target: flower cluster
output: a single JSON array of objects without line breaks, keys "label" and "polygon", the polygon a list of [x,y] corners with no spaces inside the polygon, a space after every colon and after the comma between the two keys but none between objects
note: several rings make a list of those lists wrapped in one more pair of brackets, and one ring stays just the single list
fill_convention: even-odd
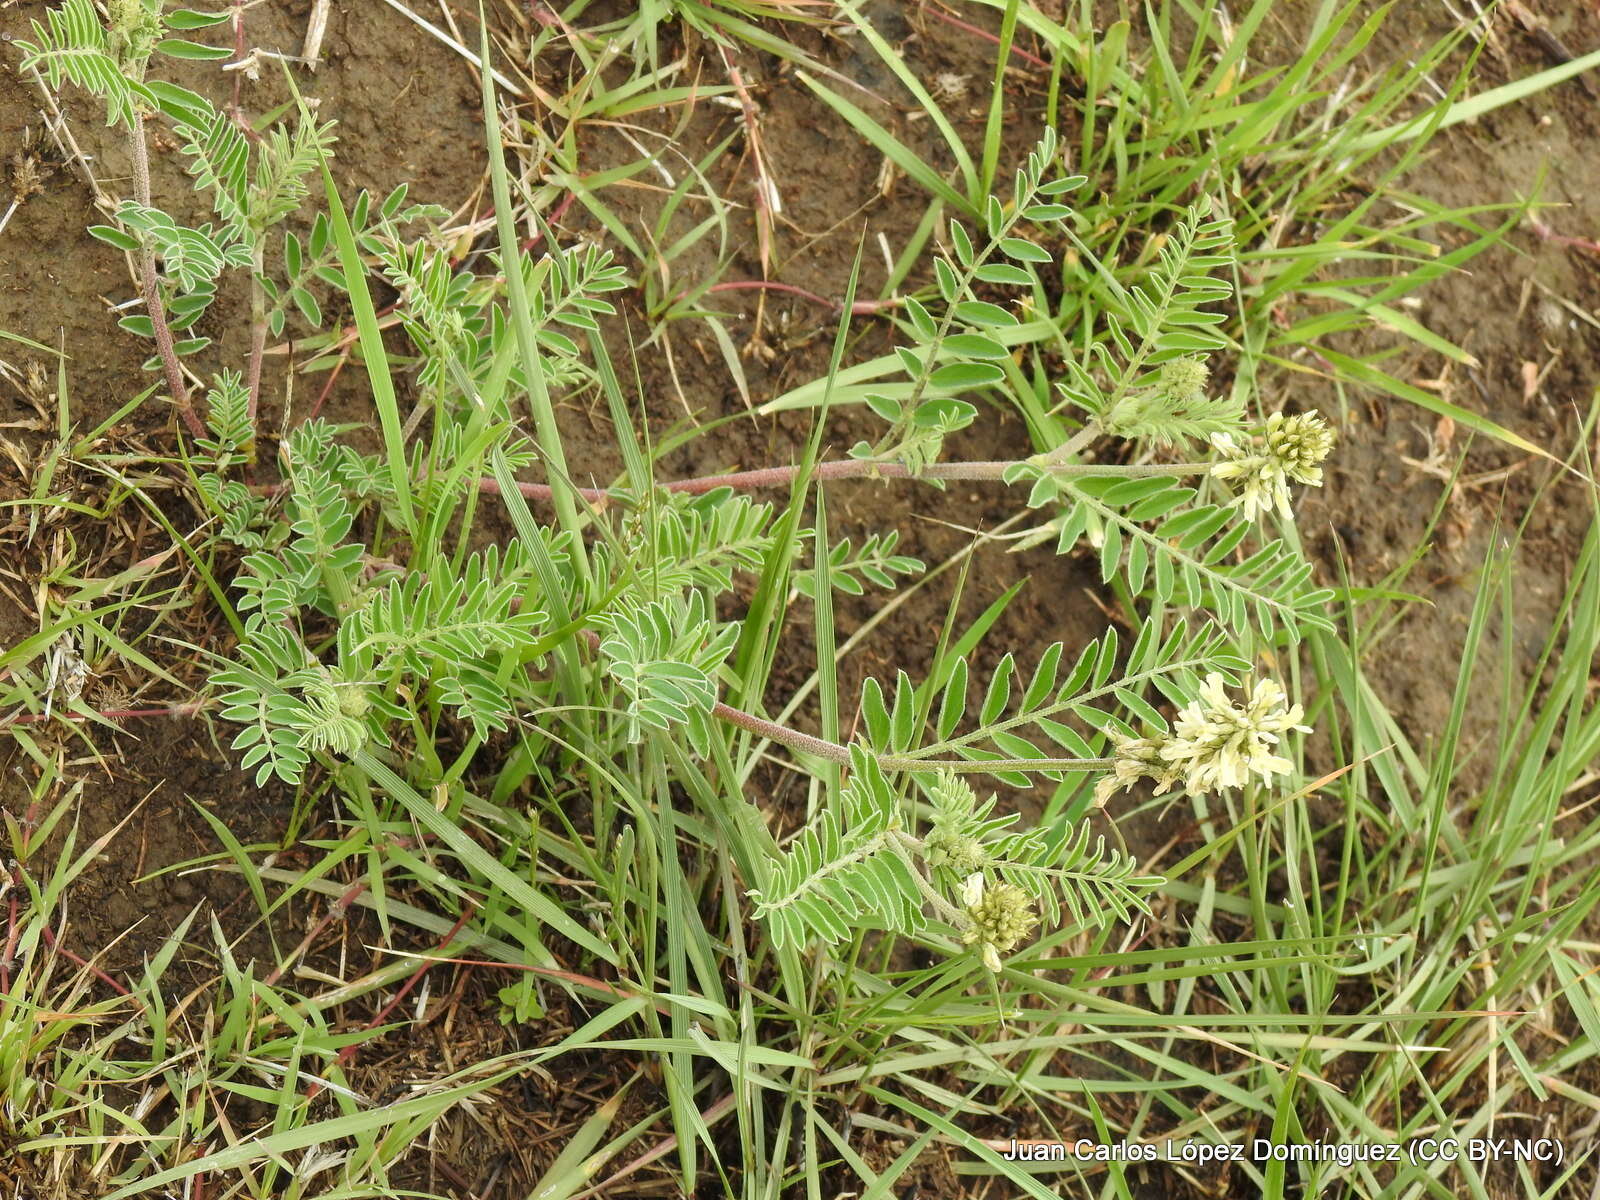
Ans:
[{"label": "flower cluster", "polygon": [[1242,444],[1226,433],[1212,434],[1211,444],[1224,457],[1210,469],[1213,478],[1241,481],[1241,492],[1234,502],[1241,505],[1247,520],[1274,508],[1286,519],[1291,519],[1289,481],[1320,487],[1322,480],[1321,464],[1332,448],[1335,435],[1319,415],[1308,413],[1287,417],[1278,412],[1268,418],[1260,447]]},{"label": "flower cluster", "polygon": [[1114,753],[1113,767],[1098,781],[1095,791],[1096,806],[1103,806],[1115,792],[1130,789],[1143,778],[1154,781],[1154,792],[1158,795],[1165,793],[1183,780],[1177,767],[1161,757],[1166,740],[1158,737],[1133,737],[1111,731]]},{"label": "flower cluster", "polygon": [[1293,763],[1274,752],[1282,733],[1296,730],[1309,733],[1309,727],[1302,724],[1303,710],[1299,704],[1288,706],[1283,688],[1270,678],[1257,681],[1243,705],[1229,700],[1222,675],[1211,673],[1200,688],[1198,698],[1180,710],[1171,734],[1159,737],[1115,737],[1115,760],[1112,769],[1096,787],[1096,800],[1102,804],[1115,792],[1132,787],[1139,779],[1153,779],[1158,795],[1181,783],[1192,794],[1240,787],[1255,777],[1265,782],[1291,771]]},{"label": "flower cluster", "polygon": [[981,840],[953,829],[935,827],[924,840],[924,855],[929,866],[933,868],[944,868],[955,874],[964,876],[987,865],[989,861],[989,856]]},{"label": "flower cluster", "polygon": [[1032,901],[1022,889],[1008,883],[988,884],[982,873],[974,873],[964,882],[962,898],[970,924],[962,936],[966,944],[979,946],[983,963],[990,971],[998,973],[1001,969],[1000,955],[1012,950],[1025,939],[1039,920]]}]

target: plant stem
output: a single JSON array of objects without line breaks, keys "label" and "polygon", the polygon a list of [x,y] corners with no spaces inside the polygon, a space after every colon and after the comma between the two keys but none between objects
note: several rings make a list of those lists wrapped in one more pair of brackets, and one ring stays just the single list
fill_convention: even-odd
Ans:
[{"label": "plant stem", "polygon": [[[909,756],[880,754],[875,756],[880,766],[889,771],[918,771],[945,770],[961,773],[986,773],[995,771],[1098,770],[1109,769],[1116,760],[1109,758],[1082,758],[990,759],[975,761],[963,759],[922,759]],[[797,731],[719,702],[713,706],[712,715],[747,731],[795,750],[841,764],[849,764],[851,751],[846,746]]]},{"label": "plant stem", "polygon": [[971,926],[971,921],[962,910],[950,902],[933,888],[924,874],[921,865],[911,854],[912,850],[921,850],[924,842],[900,830],[893,830],[891,834],[891,845],[894,851],[902,860],[924,898],[943,919],[960,930]]},{"label": "plant stem", "polygon": [[[157,350],[163,364],[169,388],[180,415],[193,436],[200,438],[207,436],[205,424],[195,411],[176,352],[174,340],[160,295],[153,248],[142,239],[139,252],[142,289],[147,311],[152,323]],[[144,136],[141,117],[136,113],[133,117],[129,135],[136,198],[139,204],[147,208],[151,207],[151,188],[148,151]]]},{"label": "plant stem", "polygon": [[258,235],[254,250],[251,283],[251,346],[247,369],[248,417],[251,433],[248,453],[250,462],[255,462],[255,437],[263,361],[268,332],[264,293],[259,280],[264,273],[264,250]]},{"label": "plant stem", "polygon": [[[1003,481],[1007,470],[1020,464],[1018,460],[935,463],[915,474],[902,463],[868,459],[850,459],[825,462],[813,468],[812,478],[821,481],[852,479],[917,479],[971,481]],[[698,495],[724,486],[739,490],[788,487],[799,472],[798,466],[789,465],[670,481],[660,485],[663,490]],[[1089,464],[1047,464],[1052,474],[1061,477],[1100,475],[1135,477],[1200,474],[1210,470],[1213,463],[1196,462],[1169,464],[1112,465]],[[599,504],[618,497],[616,491],[600,488],[576,488],[575,492],[590,503]],[[519,483],[517,488],[528,499],[549,499],[553,493],[549,484]],[[499,485],[495,479],[484,477],[477,483],[481,491],[498,495]]]},{"label": "plant stem", "polygon": [[[135,709],[113,709],[96,711],[92,715],[108,721],[116,721],[134,718],[165,717],[180,718],[193,716],[210,705],[209,699],[159,707]],[[80,714],[64,712],[57,710],[48,718],[42,713],[16,715],[0,720],[0,728],[15,725],[42,723],[49,719],[71,720],[80,718]]]},{"label": "plant stem", "polygon": [[1097,420],[1091,419],[1070,438],[1058,448],[1041,456],[1036,460],[1044,465],[1063,466],[1089,443],[1099,431]]},{"label": "plant stem", "polygon": [[59,954],[83,969],[88,971],[123,997],[130,996],[129,989],[101,969],[71,951],[60,945],[54,931],[50,925],[44,924],[41,930],[44,943],[50,951]]},{"label": "plant stem", "polygon": [[[842,311],[843,304],[803,288],[775,281],[761,280],[745,280],[741,281],[727,281],[714,284],[705,290],[707,294],[749,290],[772,291],[796,296],[838,312]],[[900,305],[902,301],[896,297],[887,299],[855,301],[850,308],[853,315],[871,315]],[[686,290],[673,298],[673,303],[680,302],[689,296],[690,291]]]}]

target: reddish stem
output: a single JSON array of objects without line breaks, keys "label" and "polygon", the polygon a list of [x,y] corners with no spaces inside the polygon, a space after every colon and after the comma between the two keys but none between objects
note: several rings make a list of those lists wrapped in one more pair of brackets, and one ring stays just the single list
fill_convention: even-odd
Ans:
[{"label": "reddish stem", "polygon": [[[9,897],[7,938],[4,951],[0,955],[0,993],[9,993],[11,985],[11,969],[14,964],[14,953],[20,937],[19,910],[19,902],[15,889]],[[14,873],[13,878],[13,889],[21,884]]]},{"label": "reddish stem", "polygon": [[42,931],[44,940],[48,948],[66,958],[80,967],[87,970],[122,996],[126,997],[131,994],[127,988],[101,969],[92,965],[73,952],[59,945],[51,926],[45,925]]},{"label": "reddish stem", "polygon": [[268,333],[260,286],[252,277],[252,317],[251,344],[247,368],[246,386],[249,399],[247,413],[253,441],[257,418],[264,356]]},{"label": "reddish stem", "polygon": [[358,882],[346,890],[324,914],[305,936],[293,952],[268,975],[264,981],[267,986],[274,986],[287,970],[290,964],[299,960],[309,949],[316,939],[333,921],[342,919],[350,906],[366,888],[366,883]]},{"label": "reddish stem", "polygon": [[[160,295],[154,252],[145,239],[141,239],[139,253],[142,292],[158,351],[174,401],[184,422],[193,436],[200,439],[208,435],[205,423],[195,411],[176,353],[175,343]],[[129,134],[136,197],[139,203],[148,208],[152,203],[148,152],[139,114],[134,113]]]},{"label": "reddish stem", "polygon": [[[576,193],[569,191],[551,214],[545,224],[552,227],[558,224],[565,216],[576,198]],[[530,250],[542,240],[543,234],[542,230],[527,238],[521,245],[521,249],[525,251]]]},{"label": "reddish stem", "polygon": [[[245,0],[235,0],[233,20],[233,29],[235,37],[235,48],[233,62],[242,62],[245,57],[245,37],[244,32]],[[241,99],[243,72],[235,69],[232,104],[232,115],[237,123],[252,134],[254,130],[249,130],[248,123],[241,119]]]},{"label": "reddish stem", "polygon": [[[999,37],[978,27],[935,8],[924,10],[948,24],[978,37],[996,46],[1000,44]],[[1013,43],[1010,49],[1012,54],[1036,66],[1048,70],[1048,63]]]},{"label": "reddish stem", "polygon": [[348,359],[348,354],[340,356],[331,371],[327,380],[310,413],[310,419],[315,419],[320,413]]},{"label": "reddish stem", "polygon": [[[420,980],[439,960],[434,958],[424,960],[398,990],[392,999],[377,1012],[364,1028],[369,1031],[380,1026]],[[475,911],[475,904],[469,903],[437,948],[441,951],[448,947]],[[342,1070],[352,1061],[359,1047],[357,1043],[346,1046],[339,1054],[335,1065]],[[321,1084],[314,1080],[308,1087],[306,1094],[308,1100],[314,1098],[321,1090]]]},{"label": "reddish stem", "polygon": [[[208,701],[196,701],[156,708],[100,710],[90,714],[111,721],[133,718],[156,717],[188,717],[196,714],[208,705]],[[10,725],[41,723],[47,719],[44,714],[23,714],[0,723],[0,729]],[[53,712],[50,717],[64,720],[87,719],[84,714]]]},{"label": "reddish stem", "polygon": [[1530,215],[1528,219],[1533,231],[1543,240],[1585,251],[1591,254],[1600,255],[1600,242],[1558,233],[1535,217]]}]

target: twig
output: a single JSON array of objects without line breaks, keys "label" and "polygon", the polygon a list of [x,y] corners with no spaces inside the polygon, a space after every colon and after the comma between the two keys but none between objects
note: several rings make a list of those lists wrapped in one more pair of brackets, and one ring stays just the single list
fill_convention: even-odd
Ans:
[{"label": "twig", "polygon": [[[754,206],[759,260],[764,278],[770,271],[774,219],[782,213],[781,197],[767,166],[762,146],[760,124],[756,108],[738,68],[732,61],[727,47],[719,44],[719,53],[729,79],[737,94],[746,131],[746,143],[755,169]],[[765,297],[759,301],[754,326],[756,340],[760,338],[763,321]]]},{"label": "twig", "polygon": [[[472,64],[481,64],[478,52],[469,49],[460,42],[413,12],[397,0],[383,0],[386,4]],[[491,68],[490,75],[499,89],[525,99],[526,91],[499,71]]]},{"label": "twig", "polygon": [[35,83],[50,112],[45,126],[63,157],[71,160],[82,174],[82,181],[89,187],[95,206],[108,214],[112,212],[113,208],[89,164],[89,157],[78,144],[62,113],[54,95],[37,72],[32,72]]},{"label": "twig", "polygon": [[314,0],[309,18],[301,56],[303,63],[314,72],[319,64],[321,47],[325,33],[329,14],[329,0]]}]

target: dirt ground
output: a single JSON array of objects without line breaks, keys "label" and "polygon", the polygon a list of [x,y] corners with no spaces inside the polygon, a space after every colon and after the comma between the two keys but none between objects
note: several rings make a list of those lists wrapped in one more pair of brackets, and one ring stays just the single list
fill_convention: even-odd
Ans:
[{"label": "dirt ground", "polygon": [[[1415,316],[1477,357],[1469,370],[1412,348],[1388,364],[1394,374],[1494,420],[1559,455],[1569,450],[1600,376],[1600,161],[1593,157],[1600,107],[1583,79],[1445,134],[1407,186],[1455,204],[1505,202],[1523,195],[1543,170],[1541,232],[1526,221],[1503,246],[1428,290]],[[1300,524],[1321,580],[1377,583],[1421,541],[1432,512],[1443,503],[1429,552],[1404,588],[1424,596],[1372,650],[1367,667],[1412,734],[1425,741],[1447,713],[1477,566],[1494,537],[1521,518],[1551,468],[1376,394],[1338,391],[1308,375],[1284,373],[1265,379],[1262,407],[1319,408],[1341,434],[1324,488],[1302,501]],[[220,848],[199,807],[223,817],[243,843],[275,844],[289,824],[290,796],[249,786],[204,720],[153,720],[62,744],[67,780],[82,780],[81,838],[94,838],[127,821],[83,883],[62,941],[113,972],[133,966],[199,903],[224,921],[254,919],[254,904],[232,873],[164,870]],[[44,168],[43,190],[25,199],[0,237],[0,329],[66,349],[73,420],[80,430],[96,427],[156,377],[140,374],[140,347],[117,331],[115,308],[135,295],[120,255],[83,232],[104,219],[81,164],[63,160],[43,130],[45,99],[18,71],[15,46],[0,45],[0,161],[29,154]],[[334,5],[321,69],[296,81],[339,124],[336,175],[345,194],[410,182],[413,195],[470,217],[485,210],[477,80],[467,63],[384,4],[347,2]],[[802,419],[761,420],[747,410],[823,369],[833,329],[833,311],[793,296],[749,290],[714,296],[742,348],[743,391],[703,326],[682,320],[640,353],[644,406],[658,435],[684,422],[739,416],[664,462],[663,474],[683,475],[787,461],[808,433]],[[781,64],[743,50],[738,63],[761,111],[761,136],[784,202],[767,276],[830,298],[842,295],[859,237],[901,239],[923,206],[913,184],[882,179],[882,161]],[[1018,555],[981,550],[962,609],[970,619],[1019,578],[1029,581],[979,653],[985,668],[1010,647],[1026,662],[1057,638],[1071,650],[1120,617],[1085,563],[1044,550]],[[142,514],[137,531],[60,511],[30,533],[28,508],[0,507],[0,637],[11,643],[38,628],[38,581],[67,554],[105,575],[129,566],[108,556],[162,535]],[[903,531],[902,551],[938,564],[968,540],[950,521],[990,528],[1012,513],[1016,498],[996,488],[954,496],[860,484],[829,494],[839,532]],[[1564,485],[1535,513],[1517,565],[1517,609],[1514,660],[1531,671],[1588,517],[1576,487]],[[971,79],[975,95],[960,131],[976,144],[992,46],[905,3],[877,2],[865,9],[924,79],[942,73]],[[54,392],[0,379],[0,503],[25,497],[54,430]],[[867,640],[840,685],[851,696],[866,673],[919,672],[944,616],[948,593],[928,587]],[[497,1165],[513,1195],[521,1164],[547,1162],[560,1148],[520,1116],[458,1130],[453,1187],[480,1184]],[[761,280],[751,163],[742,134],[710,172],[714,187],[736,203],[726,280]],[[618,468],[602,414],[573,405],[562,414],[574,471],[605,482]],[[1479,88],[1550,66],[1550,49],[1509,23],[1479,63]],[[1032,449],[1016,417],[990,411],[951,447],[952,457],[1017,458]],[[76,100],[72,126],[103,194],[127,190],[127,160]],[[250,42],[297,54],[310,0],[276,0],[250,10]],[[291,375],[289,349],[270,361],[264,404],[270,422],[306,412],[324,379]],[[172,415],[147,404],[106,433],[98,450],[173,450]],[[867,48],[806,31],[798,44],[890,98],[898,95]],[[1011,77],[1010,149],[1027,147],[1043,122],[1041,78],[1022,68]],[[94,664],[92,687],[154,703],[183,698],[170,683],[110,662]],[[1600,47],[1600,19],[1585,7],[1549,5],[1548,27],[1577,55]],[[1396,57],[1443,32],[1444,12],[1421,3],[1373,52]],[[301,936],[321,903],[293,905],[246,944],[261,959]],[[685,148],[708,148],[741,127],[738,112],[705,104],[677,136]],[[242,294],[224,294],[205,321],[227,360],[243,358]],[[0,746],[0,806],[25,811],[33,765],[11,745]],[[637,158],[639,152],[608,128],[584,131],[586,171]],[[776,704],[810,672],[814,651],[800,632],[773,679]],[[153,637],[145,649],[182,682],[202,681],[200,656]],[[288,96],[272,70],[240,84],[243,109],[259,114]],[[336,417],[367,412],[357,371],[340,378],[327,402]],[[425,1040],[387,1046],[372,1064],[399,1077],[416,1056],[432,1053]],[[156,202],[179,197],[179,167],[172,147],[156,154]],[[659,192],[615,188],[618,212],[652,221]],[[709,245],[674,265],[676,290],[717,268]],[[606,238],[594,217],[573,204],[557,226],[566,237]],[[495,1045],[559,1037],[562,1030],[505,1031],[490,1023],[473,1035]],[[670,45],[714,83],[725,69],[709,46]],[[15,37],[45,3],[0,4],[0,30]],[[887,348],[883,327],[863,317],[851,354],[866,358]],[[1126,831],[1136,853],[1168,842],[1172,828],[1146,821]],[[841,637],[872,615],[882,596],[841,601]],[[828,435],[837,454],[867,429],[856,415],[835,415]],[[85,504],[107,495],[107,481],[81,472],[61,485]],[[180,529],[198,522],[176,489],[161,489],[163,506]],[[209,632],[174,613],[158,632],[193,644]],[[1496,715],[1487,704],[1469,714],[1466,745],[1491,733]],[[871,295],[886,273],[881,255],[866,255],[862,291]],[[929,136],[892,103],[883,113],[907,139]],[[0,359],[26,373],[29,353],[0,341]],[[634,331],[647,325],[641,296],[624,301]],[[678,114],[638,118],[643,128],[672,129]],[[1444,482],[1464,449],[1467,463],[1449,497]],[[452,6],[469,42],[477,37],[464,5]],[[326,833],[326,813],[311,812],[305,834]],[[563,65],[551,61],[536,72],[556,82]],[[464,974],[440,987],[479,988]],[[926,1186],[950,1182],[931,1165]]]}]

